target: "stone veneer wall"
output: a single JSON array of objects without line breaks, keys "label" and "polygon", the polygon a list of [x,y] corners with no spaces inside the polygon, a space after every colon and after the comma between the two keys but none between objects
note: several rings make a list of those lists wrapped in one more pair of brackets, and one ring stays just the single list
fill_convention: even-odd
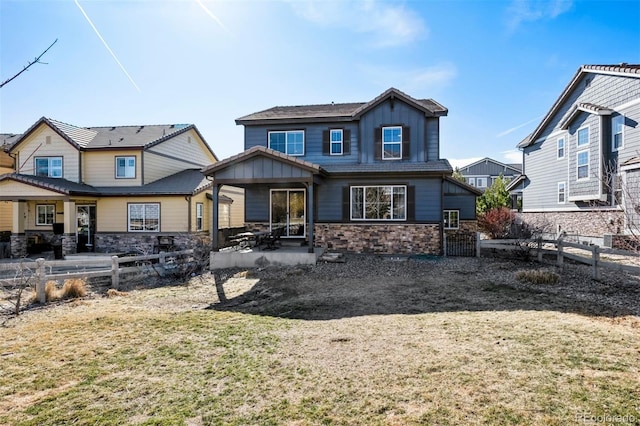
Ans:
[{"label": "stone veneer wall", "polygon": [[473,233],[478,232],[478,225],[477,220],[459,220],[459,229],[445,229],[445,233],[449,234],[453,234],[461,232],[466,233]]},{"label": "stone veneer wall", "polygon": [[441,246],[440,226],[436,224],[382,224],[364,223],[360,224],[348,223],[320,223],[315,225],[315,246],[333,250],[358,253],[395,254],[441,254]]},{"label": "stone veneer wall", "polygon": [[588,237],[596,237],[601,238],[605,233],[614,234],[624,233],[624,212],[616,210],[605,210],[603,211],[561,212],[521,212],[517,214],[517,218],[523,221],[530,226],[542,228],[543,232],[555,235],[563,231],[570,235],[578,235]]},{"label": "stone veneer wall", "polygon": [[27,238],[26,234],[21,233],[19,234],[11,234],[10,238],[11,250],[11,258],[19,258],[27,256]]},{"label": "stone veneer wall", "polygon": [[206,245],[211,245],[211,239],[209,233],[205,232],[198,232],[196,233],[103,233],[97,233],[94,237],[95,251],[103,253],[114,253],[133,252],[138,251],[146,253],[153,253],[158,243],[158,237],[163,236],[170,236],[175,238],[173,242],[175,250],[180,250],[192,247],[196,241],[201,242]]},{"label": "stone veneer wall", "polygon": [[77,251],[77,243],[75,234],[63,234],[61,240],[63,252],[63,255],[68,254],[75,254]]}]

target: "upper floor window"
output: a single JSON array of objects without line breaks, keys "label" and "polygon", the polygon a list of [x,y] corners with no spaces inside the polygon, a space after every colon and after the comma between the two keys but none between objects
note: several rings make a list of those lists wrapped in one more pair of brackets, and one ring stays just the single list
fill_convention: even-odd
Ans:
[{"label": "upper floor window", "polygon": [[196,203],[196,230],[199,231],[203,230],[203,203]]},{"label": "upper floor window", "polygon": [[36,225],[51,225],[54,223],[55,213],[55,205],[36,205]]},{"label": "upper floor window", "polygon": [[612,150],[616,151],[619,149],[623,148],[623,135],[624,115],[617,115],[612,118]]},{"label": "upper floor window", "polygon": [[138,204],[128,204],[128,231],[133,232],[159,232],[160,228],[160,203],[140,203]]},{"label": "upper floor window", "polygon": [[557,158],[560,159],[564,158],[565,156],[565,141],[564,137],[557,139]]},{"label": "upper floor window", "polygon": [[35,157],[35,164],[36,176],[52,177],[56,178],[60,178],[63,176],[62,157]]},{"label": "upper floor window", "polygon": [[343,129],[331,129],[330,132],[330,155],[343,155]]},{"label": "upper floor window", "polygon": [[588,145],[589,143],[589,130],[588,126],[583,128],[579,129],[577,133],[577,146],[581,146]]},{"label": "upper floor window", "polygon": [[444,218],[444,229],[458,229],[459,227],[459,210],[444,210],[443,214]]},{"label": "upper floor window", "polygon": [[274,150],[293,156],[300,156],[304,155],[304,130],[295,130],[293,131],[273,131],[268,133],[268,147]]},{"label": "upper floor window", "polygon": [[487,186],[487,178],[482,177],[478,177],[477,179],[476,177],[476,186],[479,188],[486,188]]},{"label": "upper floor window", "polygon": [[351,186],[351,220],[406,220],[407,190],[407,186],[388,186]]},{"label": "upper floor window", "polygon": [[116,157],[116,178],[135,178],[136,170],[136,156],[128,156],[126,157]]},{"label": "upper floor window", "polygon": [[577,179],[579,180],[584,179],[588,179],[589,175],[589,150],[585,150],[577,153]]},{"label": "upper floor window", "polygon": [[382,159],[402,159],[402,127],[398,126],[391,127],[382,127]]},{"label": "upper floor window", "polygon": [[473,177],[468,177],[470,178],[466,178],[467,182],[470,186],[476,186],[476,179]]},{"label": "upper floor window", "polygon": [[557,202],[560,204],[564,204],[566,200],[566,186],[565,182],[559,182],[557,188]]}]

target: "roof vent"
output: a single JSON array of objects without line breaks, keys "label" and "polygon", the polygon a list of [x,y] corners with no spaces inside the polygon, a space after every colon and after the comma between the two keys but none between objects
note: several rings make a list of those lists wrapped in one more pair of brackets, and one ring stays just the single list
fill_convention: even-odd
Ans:
[{"label": "roof vent", "polygon": [[116,127],[114,126],[112,127],[111,127],[110,131],[112,131],[116,129]]},{"label": "roof vent", "polygon": [[624,67],[628,66],[628,63],[624,62],[623,62],[619,64],[620,67]]},{"label": "roof vent", "polygon": [[136,133],[139,133],[144,127],[145,126],[141,126],[137,129]]}]

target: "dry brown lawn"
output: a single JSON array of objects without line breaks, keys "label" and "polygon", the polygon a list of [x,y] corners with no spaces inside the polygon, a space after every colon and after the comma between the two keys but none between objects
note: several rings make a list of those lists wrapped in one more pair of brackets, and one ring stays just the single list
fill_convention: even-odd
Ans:
[{"label": "dry brown lawn", "polygon": [[444,424],[581,424],[590,422],[640,424],[640,283],[635,277],[609,273],[603,282],[591,281],[588,268],[566,265],[563,271],[545,267],[560,276],[558,283],[534,284],[515,279],[519,272],[541,269],[539,265],[496,259],[407,260],[372,256],[352,256],[343,264],[322,264],[312,267],[225,271],[193,279],[187,284],[135,289],[126,293],[92,297],[31,310],[0,327],[0,424],[204,424],[263,425],[368,424],[391,425]]}]

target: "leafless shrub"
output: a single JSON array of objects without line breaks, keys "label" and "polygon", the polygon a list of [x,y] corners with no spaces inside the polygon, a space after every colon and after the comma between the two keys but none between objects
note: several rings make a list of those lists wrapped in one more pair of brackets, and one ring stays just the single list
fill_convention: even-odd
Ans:
[{"label": "leafless shrub", "polygon": [[23,308],[23,304],[26,294],[28,295],[32,287],[34,281],[34,271],[22,261],[17,265],[15,274],[13,279],[8,279],[0,280],[0,313],[8,313],[9,315],[18,316]]}]

